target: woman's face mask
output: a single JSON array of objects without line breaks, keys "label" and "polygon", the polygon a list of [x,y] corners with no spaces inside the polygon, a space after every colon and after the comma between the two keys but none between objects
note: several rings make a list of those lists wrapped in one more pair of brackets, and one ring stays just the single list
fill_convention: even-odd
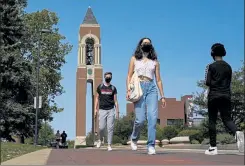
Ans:
[{"label": "woman's face mask", "polygon": [[141,48],[143,52],[149,53],[152,49],[152,44],[150,43],[144,43]]}]

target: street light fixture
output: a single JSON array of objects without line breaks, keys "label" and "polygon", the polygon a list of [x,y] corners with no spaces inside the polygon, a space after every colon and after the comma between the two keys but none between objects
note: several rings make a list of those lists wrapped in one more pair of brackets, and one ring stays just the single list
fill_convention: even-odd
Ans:
[{"label": "street light fixture", "polygon": [[34,145],[36,146],[38,142],[38,129],[37,131],[38,127],[37,124],[38,120],[38,116],[39,108],[41,108],[41,102],[39,105],[39,78],[40,62],[40,52],[41,46],[40,41],[43,33],[49,33],[53,32],[47,29],[41,29],[38,33],[38,49],[37,66],[37,75],[36,92],[36,97],[34,103],[34,107],[36,108],[35,117],[35,136]]}]

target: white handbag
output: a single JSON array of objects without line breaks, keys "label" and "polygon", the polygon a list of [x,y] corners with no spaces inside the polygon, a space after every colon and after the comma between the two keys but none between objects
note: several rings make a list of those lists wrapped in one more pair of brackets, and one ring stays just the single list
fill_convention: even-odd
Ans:
[{"label": "white handbag", "polygon": [[142,97],[143,93],[141,87],[139,78],[136,72],[135,71],[132,77],[128,86],[129,86],[128,88],[130,91],[130,95],[128,99],[128,101],[132,102],[136,102],[137,101]]}]

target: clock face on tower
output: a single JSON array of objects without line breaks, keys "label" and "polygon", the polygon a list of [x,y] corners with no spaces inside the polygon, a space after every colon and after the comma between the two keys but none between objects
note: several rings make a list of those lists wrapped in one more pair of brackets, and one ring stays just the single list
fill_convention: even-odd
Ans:
[{"label": "clock face on tower", "polygon": [[88,69],[87,71],[88,75],[92,75],[93,72],[92,69]]}]

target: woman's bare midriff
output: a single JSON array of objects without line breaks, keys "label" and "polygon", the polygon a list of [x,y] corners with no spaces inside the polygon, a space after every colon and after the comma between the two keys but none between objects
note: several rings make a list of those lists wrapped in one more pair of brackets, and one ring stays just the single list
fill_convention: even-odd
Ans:
[{"label": "woman's bare midriff", "polygon": [[144,76],[139,76],[139,80],[142,81],[151,81],[153,80],[148,77]]}]

